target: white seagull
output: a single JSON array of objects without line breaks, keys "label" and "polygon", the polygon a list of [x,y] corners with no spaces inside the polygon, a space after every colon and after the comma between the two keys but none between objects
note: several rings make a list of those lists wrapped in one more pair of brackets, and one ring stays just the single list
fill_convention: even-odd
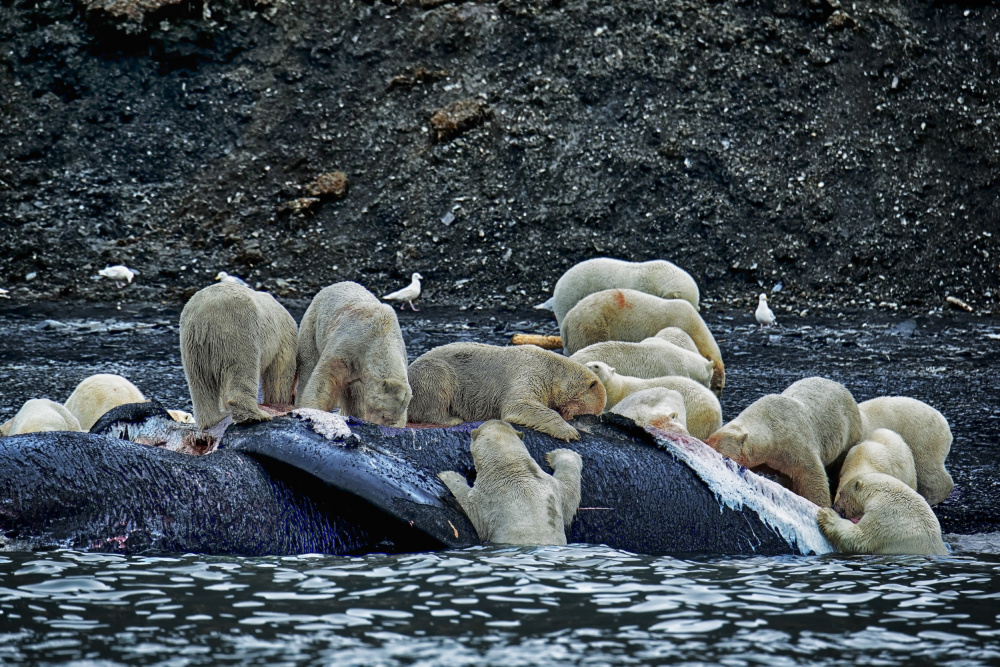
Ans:
[{"label": "white seagull", "polygon": [[9,295],[9,291],[5,289],[1,288],[0,289],[0,298],[10,298]]},{"label": "white seagull", "polygon": [[[420,281],[423,277],[415,271],[412,275],[412,280],[411,284],[395,292],[383,296],[382,299],[388,301],[398,301],[408,303],[413,311],[417,311],[412,302],[420,296],[421,290],[421,285]],[[401,302],[400,309],[404,310],[404,303]]]},{"label": "white seagull", "polygon": [[215,277],[215,280],[225,283],[233,283],[249,287],[249,285],[243,280],[237,276],[231,275],[224,271],[219,271]]},{"label": "white seagull", "polygon": [[767,304],[767,297],[765,293],[761,293],[759,296],[759,301],[758,306],[755,312],[755,317],[758,323],[763,327],[771,327],[776,321],[774,314]]},{"label": "white seagull", "polygon": [[126,281],[130,284],[132,280],[139,272],[130,269],[123,265],[116,265],[114,266],[108,266],[104,269],[98,271],[98,275],[114,280],[119,288],[124,288],[122,281]]}]

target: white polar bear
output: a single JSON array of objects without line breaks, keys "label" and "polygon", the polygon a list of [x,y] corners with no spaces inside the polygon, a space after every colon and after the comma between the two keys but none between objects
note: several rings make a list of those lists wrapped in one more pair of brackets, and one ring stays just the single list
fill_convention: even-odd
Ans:
[{"label": "white polar bear", "polygon": [[666,260],[654,260],[643,262],[631,262],[609,258],[595,258],[578,263],[569,269],[558,280],[553,291],[552,306],[557,322],[561,323],[566,314],[582,299],[589,295],[603,290],[615,288],[629,288],[666,299],[684,299],[697,309],[699,305],[699,290],[697,284],[686,271]]},{"label": "white polar bear", "polygon": [[645,379],[619,374],[616,369],[603,362],[593,361],[584,364],[595,373],[604,385],[607,396],[605,412],[610,412],[618,403],[634,393],[656,387],[660,387],[678,392],[682,397],[686,415],[686,427],[689,434],[704,441],[722,426],[722,417],[721,406],[716,396],[705,386],[687,377],[667,376]]},{"label": "white polar bear", "polygon": [[548,452],[547,461],[554,471],[552,475],[545,473],[532,458],[521,440],[521,434],[503,420],[490,420],[472,432],[471,451],[476,469],[476,481],[471,489],[464,476],[454,471],[441,472],[439,476],[455,497],[483,540],[501,544],[532,545],[563,545],[567,543],[566,532],[579,506],[582,460],[579,454],[569,449],[559,449]]},{"label": "white polar bear", "polygon": [[933,506],[946,499],[952,490],[954,483],[944,464],[953,440],[949,424],[942,414],[927,404],[913,398],[898,396],[885,396],[862,402],[858,407],[861,414],[863,437],[867,438],[877,428],[887,428],[899,434],[911,449],[916,467],[917,481],[917,491]]},{"label": "white polar bear", "polygon": [[26,401],[16,415],[4,425],[8,429],[6,434],[11,436],[36,432],[59,431],[83,431],[76,417],[62,405],[48,399],[31,399]]},{"label": "white polar bear", "polygon": [[86,378],[79,383],[66,401],[65,406],[78,420],[81,428],[87,432],[107,411],[120,405],[145,402],[146,398],[138,388],[123,376],[112,374],[96,374]]}]

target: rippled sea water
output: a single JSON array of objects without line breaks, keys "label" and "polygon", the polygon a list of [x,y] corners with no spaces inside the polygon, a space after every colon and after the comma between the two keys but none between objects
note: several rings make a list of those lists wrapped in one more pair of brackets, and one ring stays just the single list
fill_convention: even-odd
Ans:
[{"label": "rippled sea water", "polygon": [[186,665],[228,664],[447,665],[651,664],[808,665],[994,665],[1000,662],[1000,556],[979,553],[946,557],[821,557],[686,559],[637,555],[601,547],[473,548],[454,552],[351,558],[316,555],[264,558],[217,558],[200,555],[124,556],[70,551],[0,554],[0,664],[137,664]]}]

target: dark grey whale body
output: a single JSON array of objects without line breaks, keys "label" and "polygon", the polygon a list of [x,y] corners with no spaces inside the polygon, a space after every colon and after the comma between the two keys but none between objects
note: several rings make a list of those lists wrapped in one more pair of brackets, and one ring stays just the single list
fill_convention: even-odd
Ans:
[{"label": "dark grey whale body", "polygon": [[[39,433],[0,439],[0,531],[8,548],[66,547],[125,552],[158,551],[256,555],[316,552],[342,554],[421,551],[478,544],[476,533],[436,474],[451,469],[475,479],[469,447],[472,423],[450,428],[393,429],[347,419],[347,433],[324,433],[300,417],[288,416],[257,424],[228,427],[218,450],[203,456],[190,456],[97,433]],[[542,462],[546,451],[566,446],[580,453],[584,461],[581,508],[567,534],[568,542],[600,543],[624,550],[649,553],[790,554],[802,551],[772,528],[754,510],[728,507],[685,462],[627,419],[580,418],[581,440],[568,444],[525,428],[524,442],[532,456]],[[110,414],[94,426],[109,433],[122,423]]]}]

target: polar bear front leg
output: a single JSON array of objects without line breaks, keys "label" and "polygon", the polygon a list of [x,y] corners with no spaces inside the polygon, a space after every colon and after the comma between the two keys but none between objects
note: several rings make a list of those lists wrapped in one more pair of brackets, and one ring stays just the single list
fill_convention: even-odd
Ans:
[{"label": "polar bear front leg", "polygon": [[[797,494],[811,501],[820,507],[830,507],[832,504],[829,487],[829,482],[824,465],[816,452],[806,450],[797,452],[785,450],[781,451],[776,451],[760,463],[768,466],[789,477],[792,481],[792,491]],[[799,443],[794,443],[788,447],[807,447]]]},{"label": "polar bear front leg", "polygon": [[583,462],[581,456],[575,451],[568,449],[557,449],[546,453],[546,460],[553,471],[552,477],[557,481],[560,491],[560,497],[565,528],[568,529],[579,507],[581,496],[581,478]]},{"label": "polar bear front leg", "polygon": [[566,441],[579,439],[579,434],[577,430],[566,422],[558,413],[537,401],[523,400],[502,407],[500,418],[511,423],[519,424]]},{"label": "polar bear front leg", "polygon": [[821,507],[817,515],[817,520],[822,533],[839,552],[851,554],[864,552],[860,547],[860,532],[856,524],[849,520],[841,518],[836,511],[828,507]]},{"label": "polar bear front leg", "polygon": [[454,471],[444,471],[439,473],[439,477],[452,493],[465,513],[473,524],[482,539],[488,539],[483,534],[483,529],[480,515],[470,494],[472,490],[469,486],[464,476]]}]

